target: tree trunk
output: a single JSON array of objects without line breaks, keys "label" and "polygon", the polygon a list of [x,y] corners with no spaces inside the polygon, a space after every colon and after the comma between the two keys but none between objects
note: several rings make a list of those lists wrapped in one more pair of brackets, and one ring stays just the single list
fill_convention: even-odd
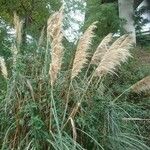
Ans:
[{"label": "tree trunk", "polygon": [[131,34],[132,37],[135,44],[136,44],[136,35],[134,22],[133,18],[134,12],[134,0],[118,0],[119,6],[119,16],[120,18],[125,20],[126,22],[123,26],[123,27],[127,32]]}]

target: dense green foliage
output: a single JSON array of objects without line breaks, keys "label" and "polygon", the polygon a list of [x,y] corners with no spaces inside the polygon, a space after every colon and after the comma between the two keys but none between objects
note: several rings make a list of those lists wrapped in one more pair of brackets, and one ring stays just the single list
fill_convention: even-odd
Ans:
[{"label": "dense green foliage", "polygon": [[8,33],[9,28],[6,26],[5,22],[2,21],[4,20],[0,20],[0,56],[5,56],[7,59],[10,55],[10,48],[9,50],[11,41],[11,40],[8,38],[12,35]]},{"label": "dense green foliage", "polygon": [[101,4],[103,3],[99,0],[88,0],[87,3],[86,16],[85,20],[86,28],[90,24],[95,21],[98,21],[97,26],[99,27],[96,30],[96,35],[97,35],[96,39],[98,40],[97,42],[105,36],[110,33],[117,33],[120,28],[120,20],[118,14],[118,8],[117,3],[107,3]]}]

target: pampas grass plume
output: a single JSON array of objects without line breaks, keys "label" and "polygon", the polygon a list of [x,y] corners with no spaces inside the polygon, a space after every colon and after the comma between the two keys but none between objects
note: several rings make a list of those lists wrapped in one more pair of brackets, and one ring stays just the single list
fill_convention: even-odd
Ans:
[{"label": "pampas grass plume", "polygon": [[22,34],[23,22],[24,21],[20,20],[19,15],[18,17],[15,11],[14,14],[14,24],[16,32],[16,39],[17,47],[19,48],[21,44],[22,40]]},{"label": "pampas grass plume", "polygon": [[[121,62],[126,62],[128,57],[131,57],[131,55],[129,51],[129,49],[130,49],[132,45],[132,41],[130,37],[131,36],[127,36],[127,37],[121,37],[121,39],[120,39],[116,40],[120,42],[114,42],[117,44],[113,44],[107,52],[106,52],[97,68],[96,67],[95,74],[93,75],[97,76],[102,77],[102,76],[108,74],[106,73],[114,74],[115,72],[116,67],[121,65]],[[123,41],[122,39],[123,38]]]},{"label": "pampas grass plume", "polygon": [[51,62],[49,72],[51,79],[51,85],[53,85],[57,78],[59,71],[60,71],[63,57],[64,49],[62,42],[63,37],[62,30],[63,14],[62,8],[60,11],[55,13],[50,17],[48,21],[48,25],[47,30],[48,40],[51,40]]},{"label": "pampas grass plume", "polygon": [[78,75],[82,68],[84,68],[84,66],[87,62],[87,58],[89,54],[87,51],[90,47],[92,40],[92,39],[94,36],[94,30],[96,27],[96,25],[94,25],[98,22],[94,22],[93,24],[88,27],[88,28],[81,37],[78,42],[77,48],[74,60],[73,62],[72,73],[71,77],[72,79]]},{"label": "pampas grass plume", "polygon": [[113,37],[112,38],[113,34],[111,33],[107,35],[101,42],[97,48],[91,60],[91,64],[93,64],[98,65],[100,62],[102,58],[108,50],[109,49],[109,45]]},{"label": "pampas grass plume", "polygon": [[150,75],[146,77],[134,84],[132,87],[133,92],[138,93],[149,91],[150,91]]},{"label": "pampas grass plume", "polygon": [[8,78],[8,74],[6,65],[5,61],[3,57],[0,57],[0,65],[2,74],[6,80]]}]

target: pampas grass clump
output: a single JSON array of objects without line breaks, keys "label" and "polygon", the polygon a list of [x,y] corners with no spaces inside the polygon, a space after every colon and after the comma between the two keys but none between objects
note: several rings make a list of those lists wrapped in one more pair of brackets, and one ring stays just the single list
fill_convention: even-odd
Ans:
[{"label": "pampas grass clump", "polygon": [[[100,94],[99,82],[102,78],[94,78],[94,76],[101,77],[109,73],[114,74],[118,66],[127,61],[128,57],[132,57],[129,50],[132,46],[132,40],[129,35],[124,35],[119,38],[113,43],[112,42],[113,34],[108,34],[100,43],[91,59],[88,58],[91,56],[90,51],[94,34],[94,30],[96,27],[96,22],[89,26],[87,29],[79,39],[74,55],[70,63],[72,68],[70,66],[66,69],[62,68],[64,54],[65,49],[63,45],[63,20],[64,16],[61,8],[59,11],[54,13],[47,21],[47,44],[40,53],[40,47],[43,42],[44,36],[44,27],[39,39],[38,50],[27,52],[29,53],[24,56],[18,48],[21,42],[21,23],[19,17],[15,16],[16,40],[15,44],[12,44],[13,64],[10,80],[7,82],[6,97],[1,96],[2,101],[0,101],[0,133],[2,138],[0,138],[0,145],[2,150],[6,149],[19,150],[26,149],[49,150],[53,149],[58,150],[65,150],[102,149],[116,149],[121,150],[128,145],[127,149],[138,149],[145,150],[145,145],[138,140],[134,140],[133,136],[128,134],[129,138],[125,137],[127,132],[127,126],[122,126],[120,122],[122,116],[127,117],[126,111],[124,108],[120,110],[121,104],[113,105],[111,99],[104,97],[104,89]],[[1,72],[6,79],[8,78],[7,70],[4,58],[0,57]],[[149,82],[149,77],[144,84],[139,83],[138,86],[150,88],[145,84]],[[90,71],[87,76],[83,73]],[[71,73],[68,78],[68,71],[70,74],[70,67],[71,69]],[[33,56],[32,60],[29,59]]]}]

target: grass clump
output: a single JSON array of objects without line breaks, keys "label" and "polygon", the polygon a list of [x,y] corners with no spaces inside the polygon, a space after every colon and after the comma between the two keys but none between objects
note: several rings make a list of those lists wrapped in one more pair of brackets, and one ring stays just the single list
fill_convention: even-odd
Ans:
[{"label": "grass clump", "polygon": [[[136,122],[131,122],[127,123],[124,118],[133,117],[137,110],[125,101],[120,101],[120,99],[123,94],[119,95],[115,100],[109,90],[105,85],[105,81],[110,74],[116,74],[116,69],[131,56],[129,49],[132,47],[132,40],[129,35],[123,35],[114,42],[111,41],[113,34],[109,34],[101,43],[92,57],[89,55],[89,51],[93,36],[94,36],[95,22],[90,26],[81,37],[78,42],[77,48],[70,63],[70,65],[67,69],[63,70],[64,56],[63,37],[62,28],[63,13],[62,9],[54,14],[48,19],[47,34],[47,41],[46,50],[42,51],[39,46],[35,51],[29,52],[23,55],[20,50],[20,38],[12,50],[13,57],[11,74],[9,75],[9,79],[6,77],[7,85],[5,98],[2,97],[0,103],[0,146],[2,150],[9,149],[27,149],[25,150],[31,149],[44,150],[42,149],[70,150],[75,149],[80,150],[89,149],[97,149],[128,150],[132,149],[139,150],[147,150],[150,148],[145,145]],[[1,67],[4,77],[6,76],[5,69]],[[16,30],[19,36],[21,33],[21,26],[20,30]],[[95,53],[102,57],[96,57]],[[44,35],[43,30],[42,32],[42,38]],[[40,44],[41,46],[41,37],[40,39]],[[22,22],[18,20],[17,22]]]}]

